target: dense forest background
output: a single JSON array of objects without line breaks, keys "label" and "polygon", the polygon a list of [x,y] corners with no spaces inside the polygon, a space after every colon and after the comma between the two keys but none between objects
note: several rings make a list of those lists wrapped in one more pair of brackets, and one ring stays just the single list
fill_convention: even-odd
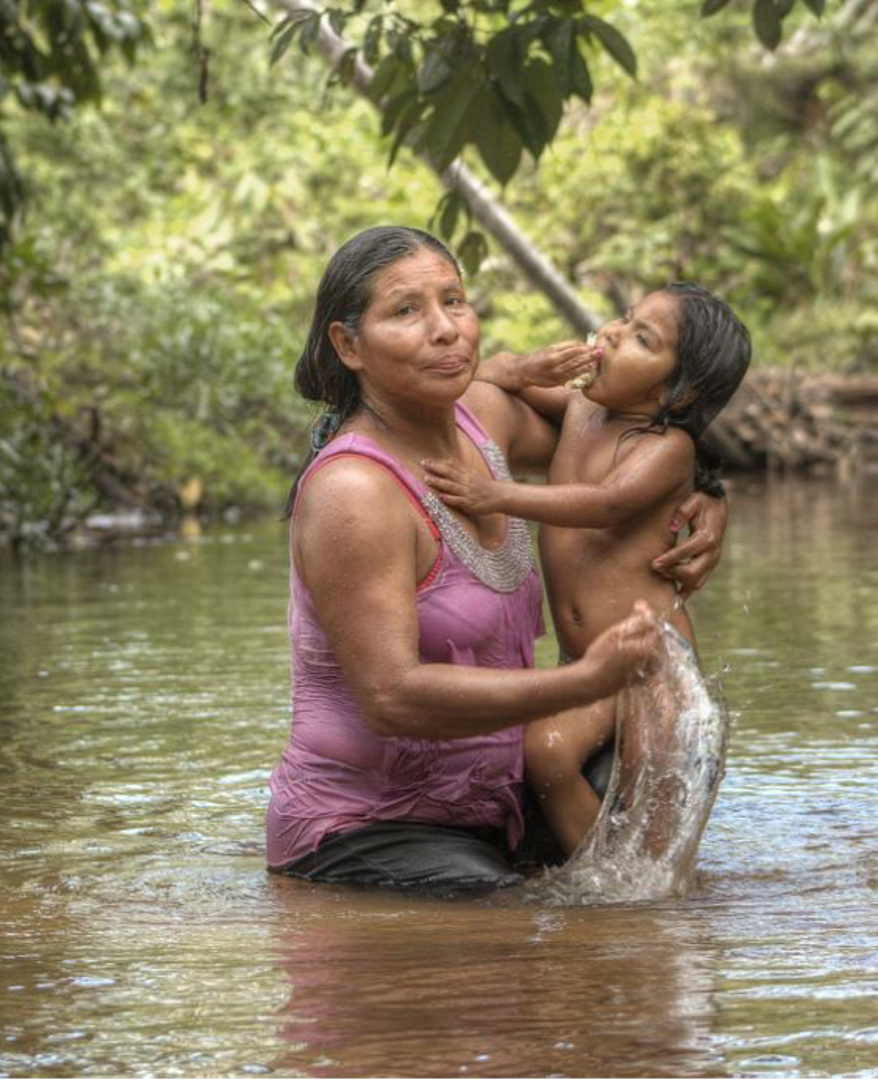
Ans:
[{"label": "dense forest background", "polygon": [[[307,330],[315,286],[328,257],[352,232],[380,222],[430,226],[444,189],[434,170],[404,147],[388,169],[389,137],[370,103],[330,76],[322,57],[294,46],[272,67],[270,29],[244,0],[205,4],[162,0],[142,6],[149,38],[101,56],[101,101],[58,118],[0,95],[0,172],[8,147],[27,191],[27,206],[0,240],[0,533],[24,547],[50,543],[95,509],[130,505],[171,515],[185,505],[206,513],[277,510],[299,460],[312,414],[292,393],[292,368]],[[803,4],[788,14],[780,47],[768,52],[753,33],[750,3],[732,2],[711,18],[700,18],[700,2],[625,1],[588,4],[623,33],[638,57],[636,80],[604,52],[590,58],[595,87],[591,102],[569,100],[554,139],[536,164],[528,155],[502,193],[474,149],[462,157],[569,279],[588,308],[605,317],[667,279],[692,278],[721,293],[742,312],[755,337],[755,364],[848,372],[878,371],[878,57],[873,18],[844,20],[852,5],[828,2],[821,20]],[[492,242],[469,287],[484,327],[483,355],[499,348],[525,350],[572,333],[544,295],[527,282],[501,247]],[[858,17],[876,6],[858,3]]]}]

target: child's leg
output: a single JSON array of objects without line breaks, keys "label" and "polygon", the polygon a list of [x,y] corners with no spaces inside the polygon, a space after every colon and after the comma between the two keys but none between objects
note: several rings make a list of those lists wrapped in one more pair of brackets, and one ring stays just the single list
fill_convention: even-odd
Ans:
[{"label": "child's leg", "polygon": [[583,763],[615,734],[615,698],[610,698],[581,708],[575,709],[529,724],[525,731],[524,747],[527,778],[549,825],[566,853],[571,854],[578,846],[596,820],[601,804],[600,800],[581,772]]}]

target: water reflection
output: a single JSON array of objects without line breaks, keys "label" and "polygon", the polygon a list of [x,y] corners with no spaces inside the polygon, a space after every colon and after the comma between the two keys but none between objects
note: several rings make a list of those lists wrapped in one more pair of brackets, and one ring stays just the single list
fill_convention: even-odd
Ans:
[{"label": "water reflection", "polygon": [[316,1076],[387,1075],[633,1075],[680,1076],[717,1075],[718,1059],[711,1036],[715,1012],[716,956],[686,914],[670,910],[530,911],[514,905],[434,904],[400,905],[389,911],[386,900],[359,896],[352,907],[350,894],[336,894],[333,912],[324,896],[302,895],[307,886],[284,881],[295,924],[278,942],[278,958],[290,986],[290,997],[278,1020],[289,1049],[271,1065],[280,1072]]},{"label": "water reflection", "polygon": [[[878,565],[873,555],[878,491],[799,482],[738,487],[723,566],[694,607],[700,646],[708,671],[720,671],[734,719],[726,778],[701,848],[699,884],[689,900],[652,907],[540,910],[509,896],[489,904],[433,904],[311,887],[265,875],[261,850],[268,772],[281,749],[289,717],[285,629],[286,545],[282,525],[208,531],[181,545],[160,540],[114,551],[45,557],[21,567],[0,554],[0,1075],[255,1075],[273,1069],[286,1075],[876,1075],[878,977]],[[552,642],[543,643],[541,661],[554,663]]]}]

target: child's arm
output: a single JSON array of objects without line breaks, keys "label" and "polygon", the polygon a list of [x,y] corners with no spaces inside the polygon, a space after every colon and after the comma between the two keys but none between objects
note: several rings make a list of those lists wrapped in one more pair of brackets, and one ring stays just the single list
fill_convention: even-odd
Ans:
[{"label": "child's arm", "polygon": [[531,353],[522,354],[498,353],[482,363],[477,371],[476,379],[494,384],[526,401],[532,408],[547,419],[557,423],[562,421],[570,398],[578,392],[562,384],[593,371],[602,351],[598,348],[585,342],[573,340],[557,343]]},{"label": "child's arm", "polygon": [[694,445],[686,433],[673,428],[659,435],[641,434],[637,444],[601,482],[594,485],[577,483],[540,486],[493,480],[448,461],[423,461],[428,484],[437,491],[445,504],[473,515],[504,513],[559,527],[595,528],[612,526],[652,506],[689,481],[693,475]]}]

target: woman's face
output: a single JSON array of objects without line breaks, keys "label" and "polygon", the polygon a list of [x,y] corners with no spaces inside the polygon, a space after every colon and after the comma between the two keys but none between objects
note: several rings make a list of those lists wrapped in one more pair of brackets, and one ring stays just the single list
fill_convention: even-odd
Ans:
[{"label": "woman's face", "polygon": [[480,331],[478,318],[467,301],[463,285],[455,269],[445,258],[425,248],[384,268],[373,281],[372,298],[362,318],[357,334],[351,338],[340,322],[330,325],[330,338],[343,363],[358,375],[363,392],[381,400],[401,399],[418,405],[446,404],[457,400],[470,384],[478,364]]}]

